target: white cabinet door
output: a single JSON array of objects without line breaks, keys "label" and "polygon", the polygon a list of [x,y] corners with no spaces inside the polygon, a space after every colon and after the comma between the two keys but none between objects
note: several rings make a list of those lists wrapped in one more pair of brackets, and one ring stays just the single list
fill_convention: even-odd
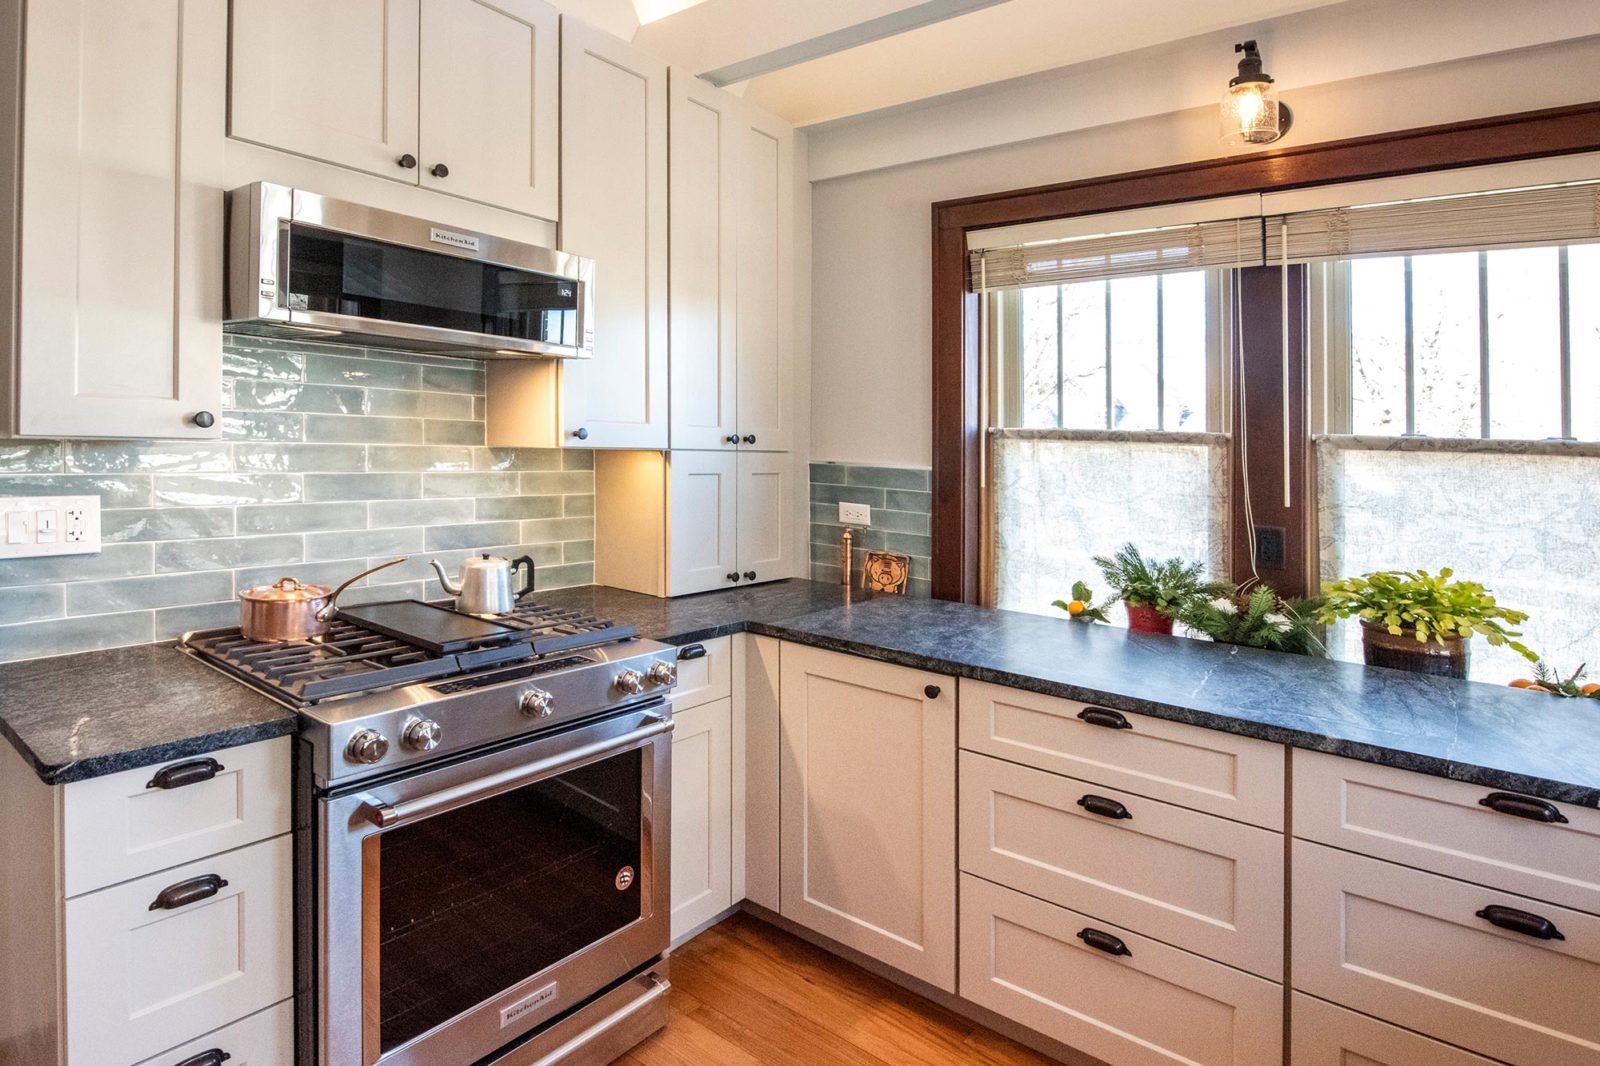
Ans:
[{"label": "white cabinet door", "polygon": [[[676,68],[669,75],[670,182],[671,386],[671,443],[674,448],[733,449],[737,428],[737,230],[741,105],[737,99]],[[603,272],[596,284],[605,285]]]},{"label": "white cabinet door", "polygon": [[[285,1001],[276,1006],[260,1012],[147,1060],[138,1066],[208,1066],[213,1062],[225,1062],[230,1066],[286,1066],[294,1061],[294,1003]],[[211,1051],[221,1052],[223,1059],[204,1057]]]},{"label": "white cabinet door", "polygon": [[571,18],[562,20],[561,249],[596,260],[597,325],[593,358],[562,363],[562,443],[593,448],[665,449],[669,443],[668,373],[667,65]]},{"label": "white cabinet door", "polygon": [[732,873],[732,700],[728,698],[675,712],[672,738],[672,783],[671,936],[674,941],[726,910],[732,903],[731,877]]},{"label": "white cabinet door", "polygon": [[795,576],[799,568],[800,545],[795,524],[791,517],[796,485],[795,467],[790,455],[782,453],[741,452],[737,457],[738,568],[743,582],[762,582]]},{"label": "white cabinet door", "polygon": [[[229,95],[229,135],[240,139],[414,184],[418,181],[419,0],[232,0],[231,91]],[[410,157],[411,166],[402,165],[402,157]]]},{"label": "white cabinet door", "polygon": [[97,0],[64,0],[30,5],[26,19],[19,312],[17,322],[16,433],[57,437],[217,437],[221,433],[222,201],[227,6],[211,0],[151,0],[136,4]]},{"label": "white cabinet door", "polygon": [[944,990],[955,991],[956,964],[955,686],[951,678],[784,642],[780,662],[781,913],[785,917]]},{"label": "white cabinet door", "polygon": [[1295,993],[1292,997],[1290,1066],[1497,1066],[1490,1060],[1303,994]]},{"label": "white cabinet door", "polygon": [[792,401],[794,253],[793,129],[785,123],[745,105],[737,127],[739,170],[738,182],[737,331],[737,426],[743,447],[774,451],[787,451],[793,443]]},{"label": "white cabinet door", "polygon": [[728,453],[673,451],[669,457],[668,484],[668,595],[675,596],[731,586],[730,575],[737,574],[736,454]]},{"label": "white cabinet door", "polygon": [[557,10],[540,0],[422,0],[419,74],[418,169],[421,186],[554,221],[559,214],[559,18]]}]

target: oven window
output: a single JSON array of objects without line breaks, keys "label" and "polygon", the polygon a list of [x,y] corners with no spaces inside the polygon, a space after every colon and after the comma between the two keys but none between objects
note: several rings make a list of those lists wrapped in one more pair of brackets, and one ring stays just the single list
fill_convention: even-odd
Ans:
[{"label": "oven window", "polygon": [[573,346],[577,344],[578,285],[574,280],[292,224],[287,242],[289,261],[286,297],[291,310],[339,314]]},{"label": "oven window", "polygon": [[366,858],[368,883],[378,882],[378,994],[381,1050],[384,1054],[641,918],[641,751],[636,749],[381,835],[369,842]]}]

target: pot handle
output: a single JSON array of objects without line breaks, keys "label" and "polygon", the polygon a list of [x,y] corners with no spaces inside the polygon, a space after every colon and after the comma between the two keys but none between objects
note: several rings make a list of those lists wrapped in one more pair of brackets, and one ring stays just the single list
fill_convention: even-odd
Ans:
[{"label": "pot handle", "polygon": [[336,605],[339,595],[360,579],[378,571],[404,562],[409,557],[399,557],[361,572],[348,579],[333,590],[329,597],[329,602],[315,614],[318,622],[327,622],[332,618],[336,610]]},{"label": "pot handle", "polygon": [[534,590],[535,562],[529,555],[523,555],[511,561],[511,568],[513,572],[520,566],[526,565],[526,576],[522,588],[515,595],[515,599],[519,600]]}]

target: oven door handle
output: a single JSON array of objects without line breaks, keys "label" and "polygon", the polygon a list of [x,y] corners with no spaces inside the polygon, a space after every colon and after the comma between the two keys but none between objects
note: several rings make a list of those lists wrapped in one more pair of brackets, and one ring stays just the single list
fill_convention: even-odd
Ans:
[{"label": "oven door handle", "polygon": [[363,802],[356,814],[382,829],[391,828],[409,820],[435,814],[512,789],[522,784],[569,769],[603,756],[632,747],[672,731],[675,723],[669,718],[658,718],[648,724],[623,735],[586,744],[561,755],[539,760],[400,803]]}]

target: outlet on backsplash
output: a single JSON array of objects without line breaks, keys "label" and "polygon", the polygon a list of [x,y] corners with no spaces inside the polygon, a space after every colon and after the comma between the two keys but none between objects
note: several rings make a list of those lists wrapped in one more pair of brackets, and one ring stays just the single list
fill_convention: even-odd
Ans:
[{"label": "outlet on backsplash", "polygon": [[99,496],[0,497],[0,514],[3,518],[4,536],[0,543],[0,558],[10,559],[98,553],[101,549]]}]

